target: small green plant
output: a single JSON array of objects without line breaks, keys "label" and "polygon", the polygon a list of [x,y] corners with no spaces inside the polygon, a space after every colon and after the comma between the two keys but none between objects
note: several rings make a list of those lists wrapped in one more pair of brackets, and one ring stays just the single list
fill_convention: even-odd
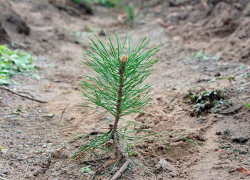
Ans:
[{"label": "small green plant", "polygon": [[[133,146],[132,145],[135,141],[137,142],[142,138],[159,134],[145,130],[134,130],[134,128],[137,123],[132,121],[126,121],[121,117],[134,113],[142,112],[144,107],[146,107],[150,99],[149,95],[151,85],[142,83],[152,72],[151,67],[159,60],[153,60],[152,57],[159,51],[159,47],[157,46],[151,49],[147,49],[149,42],[145,36],[137,42],[133,41],[133,36],[129,29],[128,29],[123,41],[121,41],[118,33],[115,34],[116,44],[112,41],[109,33],[105,34],[108,40],[108,44],[104,44],[95,33],[94,35],[95,39],[90,38],[91,44],[87,50],[85,50],[85,58],[88,60],[84,63],[95,71],[96,76],[86,75],[87,81],[81,81],[80,84],[82,88],[82,94],[86,104],[84,107],[89,107],[99,111],[99,107],[101,107],[114,117],[112,121],[106,118],[109,126],[108,131],[102,134],[97,134],[89,135],[84,139],[88,142],[70,159],[83,158],[89,155],[93,154],[97,157],[106,153],[111,152],[115,154],[115,160],[110,161],[115,163],[110,172],[114,171],[117,164],[124,156],[125,152],[130,157],[137,153],[132,150]],[[132,134],[140,133],[141,132],[147,133],[141,137],[133,137]],[[124,121],[126,125],[120,125],[120,120]],[[77,135],[72,140],[76,138],[85,137],[81,135]]]},{"label": "small green plant", "polygon": [[230,133],[230,129],[228,127],[225,131],[224,129],[224,134],[227,135],[231,134]]},{"label": "small green plant", "polygon": [[26,52],[18,50],[11,50],[5,45],[1,45],[0,48],[0,85],[5,85],[13,83],[10,79],[10,76],[17,74],[15,73],[28,72],[35,70],[36,70],[36,67],[33,65],[32,64],[34,60],[33,59],[32,55]]},{"label": "small green plant", "polygon": [[231,85],[233,85],[232,82],[232,81],[236,81],[235,77],[234,76],[231,76],[227,77],[217,77],[213,78],[210,82],[214,82],[218,80],[228,80]]},{"label": "small green plant", "polygon": [[212,61],[210,60],[216,61],[220,59],[220,57],[214,56],[206,53],[204,48],[198,52],[194,54],[192,58],[193,58],[204,61]]},{"label": "small green plant", "polygon": [[250,78],[250,73],[248,72],[244,74],[243,73],[243,78]]},{"label": "small green plant", "polygon": [[204,91],[197,93],[190,91],[188,94],[189,97],[192,104],[195,104],[192,106],[196,109],[192,112],[191,111],[191,116],[193,116],[196,114],[197,116],[202,114],[203,113],[211,112],[212,113],[217,112],[217,109],[224,105],[228,106],[231,103],[229,102],[223,102],[224,99],[226,95],[226,90],[222,89],[223,90],[205,91]]},{"label": "small green plant", "polygon": [[88,166],[81,168],[81,171],[82,173],[93,174],[93,172],[90,167],[91,166]]},{"label": "small green plant", "polygon": [[86,39],[90,32],[87,32],[75,30],[70,29],[66,26],[62,26],[60,29],[61,34],[62,33],[64,33],[68,36],[66,36],[68,41],[80,44],[83,44],[86,40]]},{"label": "small green plant", "polygon": [[[97,178],[102,178],[115,171],[119,161],[125,157],[130,159],[136,165],[155,177],[155,175],[141,166],[138,162],[134,161],[133,157],[142,157],[146,155],[151,156],[155,154],[141,152],[136,144],[146,140],[153,141],[160,141],[171,151],[170,147],[164,138],[159,134],[173,134],[182,138],[191,143],[199,145],[173,132],[156,132],[142,128],[143,124],[133,121],[126,121],[123,117],[132,113],[141,113],[145,107],[147,107],[150,100],[150,85],[143,82],[152,72],[151,68],[158,61],[152,58],[159,50],[158,46],[148,49],[149,41],[145,36],[135,43],[132,33],[131,34],[129,28],[122,42],[117,32],[115,35],[115,44],[111,39],[109,33],[105,33],[108,40],[107,44],[100,40],[98,36],[94,33],[94,38],[90,38],[91,44],[85,51],[85,55],[86,61],[82,62],[95,71],[95,75],[86,75],[86,80],[80,82],[82,89],[82,95],[85,103],[84,107],[95,109],[103,115],[107,121],[106,131],[97,133],[94,132],[86,135],[76,135],[68,142],[70,143],[82,137],[85,141],[84,145],[71,157],[71,160],[76,159],[105,156],[110,153],[116,156],[92,174],[92,178],[104,167],[109,172]],[[100,109],[106,110],[113,118],[108,119]],[[87,171],[83,169],[85,173]]]},{"label": "small green plant", "polygon": [[114,117],[114,121],[113,125],[110,125],[110,131],[106,133],[106,141],[112,138],[115,146],[118,159],[121,159],[122,155],[119,144],[118,125],[120,118],[128,114],[141,112],[150,100],[149,96],[150,88],[150,84],[142,85],[143,81],[152,73],[150,68],[159,60],[152,60],[152,56],[156,54],[159,50],[159,48],[155,47],[149,50],[145,50],[150,42],[144,37],[137,43],[132,42],[132,36],[128,30],[125,38],[122,43],[117,32],[116,35],[116,40],[117,48],[113,43],[109,34],[107,34],[108,44],[106,45],[95,35],[95,40],[91,38],[90,39],[92,43],[86,51],[86,57],[88,60],[85,64],[90,67],[98,74],[97,77],[87,75],[86,77],[89,81],[82,81],[80,84],[83,90],[82,94],[85,100],[92,103],[92,105],[96,105],[105,109]]},{"label": "small green plant", "polygon": [[88,4],[92,7],[93,7],[93,3],[97,2],[107,7],[113,7],[117,5],[118,2],[119,4],[121,0],[116,1],[118,0],[74,0],[74,2],[78,4],[82,2],[86,2]]},{"label": "small green plant", "polygon": [[128,26],[133,26],[134,24],[135,15],[135,11],[134,6],[130,5],[129,6],[125,6],[125,10],[127,17],[127,22],[126,22]]},{"label": "small green plant", "polygon": [[244,105],[246,108],[250,108],[250,104],[249,103],[245,103]]},{"label": "small green plant", "polygon": [[116,6],[116,1],[118,0],[100,0],[101,4],[102,4],[108,7],[112,7]]},{"label": "small green plant", "polygon": [[74,0],[74,2],[78,4],[82,2],[84,0]]}]

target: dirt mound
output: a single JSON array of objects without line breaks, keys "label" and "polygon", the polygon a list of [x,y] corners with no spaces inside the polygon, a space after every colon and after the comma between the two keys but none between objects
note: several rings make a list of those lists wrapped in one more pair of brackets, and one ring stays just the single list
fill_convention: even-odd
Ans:
[{"label": "dirt mound", "polygon": [[[244,19],[234,32],[227,38],[226,42],[221,44],[218,49],[222,49],[223,54],[224,58],[228,59],[229,60],[235,60],[240,62],[247,63],[249,64],[250,56],[250,41],[249,36],[250,38],[250,19]],[[212,50],[212,46],[211,44],[211,48]]]},{"label": "dirt mound", "polygon": [[29,35],[30,33],[30,29],[26,23],[20,16],[20,15],[16,13],[9,2],[0,2],[0,22],[2,22],[2,25],[7,32],[8,34],[8,31],[15,31],[21,34]]},{"label": "dirt mound", "polygon": [[[176,11],[170,13],[165,17],[166,21],[170,21],[172,25],[178,25],[174,28],[176,29],[175,33],[181,36],[184,42],[191,43],[194,41],[200,42],[203,41],[207,42],[208,46],[205,46],[213,53],[218,53],[226,60],[233,60],[234,62],[238,62],[249,63],[250,58],[249,23],[250,9],[250,5],[249,1],[244,0],[240,1],[231,1],[225,0],[221,1],[213,0],[208,0],[207,2],[203,1],[199,1],[198,3],[193,3],[197,1],[189,1],[185,3],[179,3],[179,8],[176,9]],[[169,6],[174,5],[170,3]]]},{"label": "dirt mound", "polygon": [[78,4],[74,2],[71,0],[59,0],[55,1],[53,0],[48,1],[58,9],[66,12],[70,15],[75,16],[81,16],[82,14],[86,14],[93,15],[93,10],[90,6],[90,5],[83,1]]},{"label": "dirt mound", "polygon": [[9,39],[9,38],[4,28],[2,26],[0,21],[0,43],[8,43]]}]

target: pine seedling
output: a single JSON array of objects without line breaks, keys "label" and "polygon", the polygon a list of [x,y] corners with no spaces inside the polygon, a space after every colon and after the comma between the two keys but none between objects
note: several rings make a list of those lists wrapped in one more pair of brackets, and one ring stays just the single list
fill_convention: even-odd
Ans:
[{"label": "pine seedling", "polygon": [[130,5],[125,7],[125,11],[127,16],[127,23],[126,21],[127,25],[132,26],[134,25],[135,15],[135,10],[134,6]]},{"label": "pine seedling", "polygon": [[[152,58],[159,50],[158,46],[148,49],[149,41],[145,36],[137,42],[133,41],[133,35],[128,28],[124,39],[122,42],[117,32],[115,35],[115,44],[111,39],[109,33],[105,34],[108,40],[107,44],[100,40],[96,34],[94,34],[94,38],[90,38],[91,44],[85,52],[85,58],[88,60],[84,63],[96,72],[96,76],[86,75],[87,81],[81,81],[82,93],[84,100],[89,103],[88,107],[94,108],[101,107],[108,111],[114,118],[113,124],[110,124],[108,132],[102,135],[98,135],[94,136],[94,139],[89,139],[89,143],[81,148],[77,154],[73,158],[77,156],[86,157],[87,154],[97,149],[105,151],[110,151],[115,150],[117,160],[122,159],[123,153],[121,150],[119,141],[120,139],[118,131],[119,120],[124,116],[129,114],[142,112],[143,108],[147,105],[150,100],[150,84],[143,84],[144,80],[152,73],[151,67],[159,60],[153,60]],[[99,147],[112,139],[114,147],[107,148]]]}]

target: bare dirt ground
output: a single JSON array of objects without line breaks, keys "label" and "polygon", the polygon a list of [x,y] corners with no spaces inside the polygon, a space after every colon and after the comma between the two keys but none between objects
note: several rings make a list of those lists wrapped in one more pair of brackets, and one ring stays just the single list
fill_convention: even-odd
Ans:
[{"label": "bare dirt ground", "polygon": [[[146,141],[139,144],[137,148],[153,156],[145,156],[141,163],[150,171],[156,173],[157,179],[228,180],[250,179],[250,177],[240,172],[228,173],[240,167],[250,168],[250,109],[243,105],[250,102],[250,79],[244,75],[250,71],[250,40],[249,21],[250,3],[246,1],[220,1],[158,1],[158,3],[145,3],[142,7],[137,9],[136,23],[132,29],[135,39],[145,35],[151,39],[150,46],[160,45],[161,49],[157,56],[160,60],[154,68],[154,72],[147,81],[152,83],[152,106],[146,110],[146,114],[136,114],[127,118],[144,124],[147,129],[155,131],[171,131],[191,140],[203,147],[195,146],[182,138],[171,134],[164,134],[160,137],[168,140],[171,150],[158,141]],[[60,151],[64,144],[73,137],[71,133],[86,134],[96,131],[103,131],[102,127],[107,127],[106,121],[96,111],[81,107],[82,101],[79,80],[83,80],[82,75],[87,74],[91,71],[78,60],[83,60],[82,51],[86,47],[85,43],[89,42],[87,36],[91,34],[89,27],[97,33],[108,28],[111,34],[116,31],[123,37],[126,31],[126,26],[117,20],[118,10],[97,6],[92,16],[84,9],[65,10],[46,0],[38,1],[15,0],[0,2],[1,20],[0,32],[5,35],[0,37],[1,43],[12,42],[16,48],[21,48],[39,57],[35,63],[39,70],[37,74],[42,78],[37,80],[25,75],[13,77],[20,84],[7,86],[12,90],[29,92],[38,99],[48,101],[48,103],[40,103],[29,100],[0,89],[0,146],[8,150],[6,154],[0,152],[0,179],[18,180],[23,179],[47,179],[51,180],[76,179],[90,179],[87,175],[81,172],[81,168],[88,166],[94,171],[100,167],[100,162],[90,163],[85,163],[81,161],[68,161],[81,145],[81,141],[76,141]],[[191,92],[213,91],[222,89],[226,94],[221,105],[211,113],[206,109],[197,114],[189,97]],[[153,177],[135,165],[130,165],[120,179],[153,179]],[[12,14],[13,10],[17,15],[7,22],[5,15]],[[161,159],[168,163],[168,169],[160,163]],[[105,36],[99,35],[101,39],[105,40]],[[20,19],[25,23],[18,23]],[[63,1],[59,2],[64,7]],[[106,164],[104,159],[101,163]]]}]

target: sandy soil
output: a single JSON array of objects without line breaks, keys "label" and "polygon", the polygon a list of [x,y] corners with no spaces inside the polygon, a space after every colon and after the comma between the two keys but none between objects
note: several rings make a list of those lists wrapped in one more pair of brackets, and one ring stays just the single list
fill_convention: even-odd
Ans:
[{"label": "sandy soil", "polygon": [[[137,12],[136,23],[132,30],[136,39],[146,34],[151,40],[150,47],[160,45],[161,49],[157,56],[160,60],[155,67],[153,73],[147,81],[152,83],[152,106],[146,110],[146,114],[136,114],[125,118],[145,124],[146,129],[155,131],[174,132],[202,146],[198,146],[188,142],[182,138],[168,133],[162,134],[161,138],[167,139],[172,151],[158,141],[147,141],[139,143],[136,148],[153,156],[146,155],[135,159],[150,171],[155,173],[159,180],[171,179],[214,180],[226,180],[250,179],[250,177],[240,172],[228,173],[242,166],[250,169],[250,146],[249,142],[250,130],[250,108],[243,107],[245,103],[250,103],[250,83],[249,78],[243,76],[249,70],[249,16],[245,15],[249,5],[230,3],[223,1],[221,5],[216,4],[212,7],[201,2],[193,5],[172,4],[164,1],[164,3],[152,4],[147,4]],[[6,154],[0,152],[0,179],[18,180],[23,179],[47,179],[51,180],[82,179],[90,179],[87,175],[81,172],[81,168],[88,166],[94,171],[108,160],[91,163],[80,161],[69,161],[70,157],[75,153],[84,142],[82,140],[76,141],[62,150],[63,145],[75,135],[71,133],[88,134],[95,131],[104,132],[103,127],[107,127],[107,123],[102,116],[95,111],[79,106],[82,104],[79,80],[83,80],[82,75],[92,72],[78,60],[83,60],[82,51],[88,42],[89,28],[94,29],[97,33],[108,28],[111,33],[118,31],[123,38],[126,31],[126,26],[117,20],[118,10],[97,6],[93,15],[86,14],[86,10],[76,9],[78,14],[71,13],[58,9],[55,5],[46,0],[40,1],[31,1],[17,0],[15,1],[6,1],[4,14],[8,14],[8,8],[14,10],[27,25],[21,24],[24,30],[19,29],[5,21],[2,15],[1,24],[9,36],[7,40],[13,42],[17,48],[21,48],[36,55],[38,59],[35,63],[39,69],[38,74],[42,80],[33,79],[28,75],[16,76],[12,78],[20,83],[8,86],[12,90],[29,92],[38,99],[48,101],[48,103],[40,103],[29,100],[0,89],[0,146],[8,150]],[[225,89],[226,95],[222,105],[213,113],[203,112],[197,115],[187,93],[191,92],[211,91],[218,89]],[[120,179],[153,179],[153,177],[135,165],[130,165]],[[222,19],[235,13],[243,14],[241,19]],[[193,54],[203,50],[208,54],[198,57]],[[232,20],[236,24],[234,28],[228,27]],[[205,7],[212,13],[203,15]],[[231,13],[221,15],[224,9]],[[97,173],[95,179],[102,174],[104,170]],[[235,81],[229,81],[231,77],[235,77]],[[167,163],[167,168],[159,162]],[[190,15],[184,19],[184,13]],[[74,32],[82,32],[76,36]],[[99,37],[105,41],[104,36]],[[220,78],[214,79],[219,74]],[[28,34],[26,27],[30,29]]]}]

